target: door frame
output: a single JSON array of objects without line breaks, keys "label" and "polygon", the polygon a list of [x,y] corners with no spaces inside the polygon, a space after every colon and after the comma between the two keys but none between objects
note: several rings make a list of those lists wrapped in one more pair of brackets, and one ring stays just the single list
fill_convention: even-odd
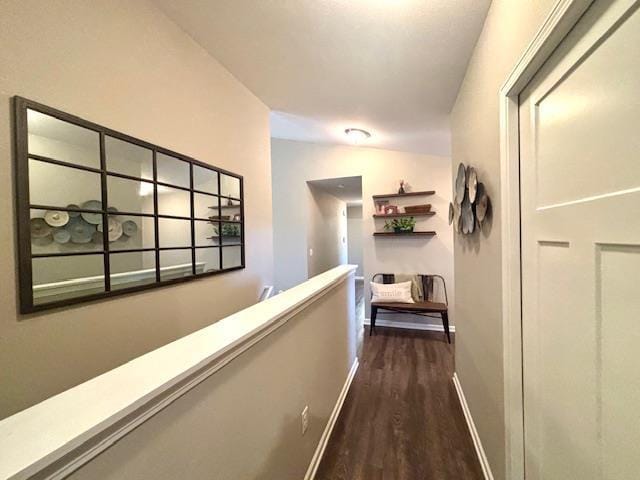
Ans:
[{"label": "door frame", "polygon": [[524,480],[524,418],[521,287],[520,190],[519,169],[520,160],[519,149],[519,96],[529,82],[579,20],[594,0],[558,0],[528,46],[515,64],[499,92],[500,127],[500,161],[501,201],[500,212],[502,220],[501,240],[502,244],[502,301],[504,405],[506,478],[514,480]]}]

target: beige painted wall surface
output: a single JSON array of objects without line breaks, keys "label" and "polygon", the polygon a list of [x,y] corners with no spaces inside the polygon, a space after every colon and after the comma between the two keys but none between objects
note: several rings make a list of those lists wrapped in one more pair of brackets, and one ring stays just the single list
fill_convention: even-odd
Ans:
[{"label": "beige painted wall surface", "polygon": [[347,232],[346,203],[317,187],[309,184],[309,210],[307,230],[307,242],[308,248],[313,249],[313,255],[308,255],[308,278],[311,278],[336,266],[347,263],[347,246],[346,242]]},{"label": "beige painted wall surface", "polygon": [[[287,323],[138,428],[70,477],[75,480],[203,479],[228,480],[299,480],[303,477],[355,358],[354,297],[354,280],[352,275],[292,318]],[[301,411],[309,405],[309,428],[303,437],[301,431]]]},{"label": "beige painted wall surface", "polygon": [[[4,228],[0,229],[0,341],[0,417],[6,416],[123,363],[132,358],[211,323],[255,302],[263,285],[272,283],[272,224],[268,109],[147,0],[92,2],[69,0],[46,2],[31,0],[0,0],[0,219]],[[247,266],[245,270],[178,286],[26,317],[17,315],[12,149],[11,96],[24,96],[245,176]]]},{"label": "beige painted wall surface", "polygon": [[454,175],[459,162],[476,166],[480,180],[487,186],[493,207],[493,222],[485,232],[466,237],[455,235],[456,320],[456,369],[495,478],[505,479],[505,454],[502,347],[500,205],[499,111],[498,98],[499,89],[550,10],[554,0],[494,0],[491,6],[452,113],[452,168]]},{"label": "beige painted wall surface", "polygon": [[363,215],[363,210],[362,205],[349,205],[347,209],[348,261],[349,264],[358,265],[356,272],[356,276],[363,276],[362,243]]},{"label": "beige painted wall surface", "polygon": [[[306,279],[307,254],[306,239],[303,234],[307,223],[306,206],[299,199],[306,198],[307,181],[356,176],[362,176],[363,213],[362,242],[365,284],[365,300],[369,298],[369,280],[375,272],[396,272],[439,273],[445,277],[450,294],[449,301],[453,305],[453,245],[452,230],[447,221],[448,204],[451,198],[451,163],[449,158],[392,151],[272,139],[272,154],[275,280],[277,288],[289,288]],[[375,210],[372,195],[397,192],[399,179],[406,179],[414,190],[436,190],[436,195],[402,200],[407,204],[431,203],[438,215],[420,218],[416,229],[437,231],[437,236],[430,238],[419,237],[399,238],[373,238],[373,231],[381,231],[385,221],[371,218]],[[380,314],[379,317],[403,321],[426,322],[423,317],[412,318],[408,315],[393,317]],[[438,319],[431,319],[435,324],[440,324]],[[452,314],[450,320],[456,322]]]}]

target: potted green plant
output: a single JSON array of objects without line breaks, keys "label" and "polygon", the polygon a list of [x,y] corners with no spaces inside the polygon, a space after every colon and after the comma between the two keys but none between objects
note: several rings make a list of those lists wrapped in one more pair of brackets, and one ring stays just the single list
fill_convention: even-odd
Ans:
[{"label": "potted green plant", "polygon": [[223,223],[221,231],[221,235],[218,226],[215,227],[215,233],[220,236],[225,237],[235,237],[240,236],[240,225],[235,224]]},{"label": "potted green plant", "polygon": [[416,221],[413,217],[400,217],[386,222],[384,226],[385,231],[393,230],[396,233],[409,233],[413,232],[415,227]]}]

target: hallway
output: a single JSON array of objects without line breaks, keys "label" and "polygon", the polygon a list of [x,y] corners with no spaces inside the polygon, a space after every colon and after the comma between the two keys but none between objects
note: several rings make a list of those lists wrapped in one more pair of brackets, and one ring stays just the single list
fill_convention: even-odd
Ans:
[{"label": "hallway", "polygon": [[354,380],[316,476],[316,480],[359,479],[373,480],[380,479],[407,480],[435,479],[439,480],[456,479],[474,480],[483,478],[471,438],[451,379],[454,371],[453,345],[448,347],[441,333],[379,328],[376,336],[365,335],[364,352],[360,368]]}]

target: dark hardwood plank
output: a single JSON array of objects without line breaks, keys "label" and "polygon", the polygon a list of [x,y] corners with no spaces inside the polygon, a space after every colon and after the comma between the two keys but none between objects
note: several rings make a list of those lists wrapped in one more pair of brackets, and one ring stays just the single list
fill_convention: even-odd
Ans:
[{"label": "dark hardwood plank", "polygon": [[451,378],[454,370],[454,344],[448,345],[442,333],[379,328],[376,336],[365,336],[361,364],[328,445],[316,476],[316,480],[445,480],[449,479],[482,480],[483,476]]}]

